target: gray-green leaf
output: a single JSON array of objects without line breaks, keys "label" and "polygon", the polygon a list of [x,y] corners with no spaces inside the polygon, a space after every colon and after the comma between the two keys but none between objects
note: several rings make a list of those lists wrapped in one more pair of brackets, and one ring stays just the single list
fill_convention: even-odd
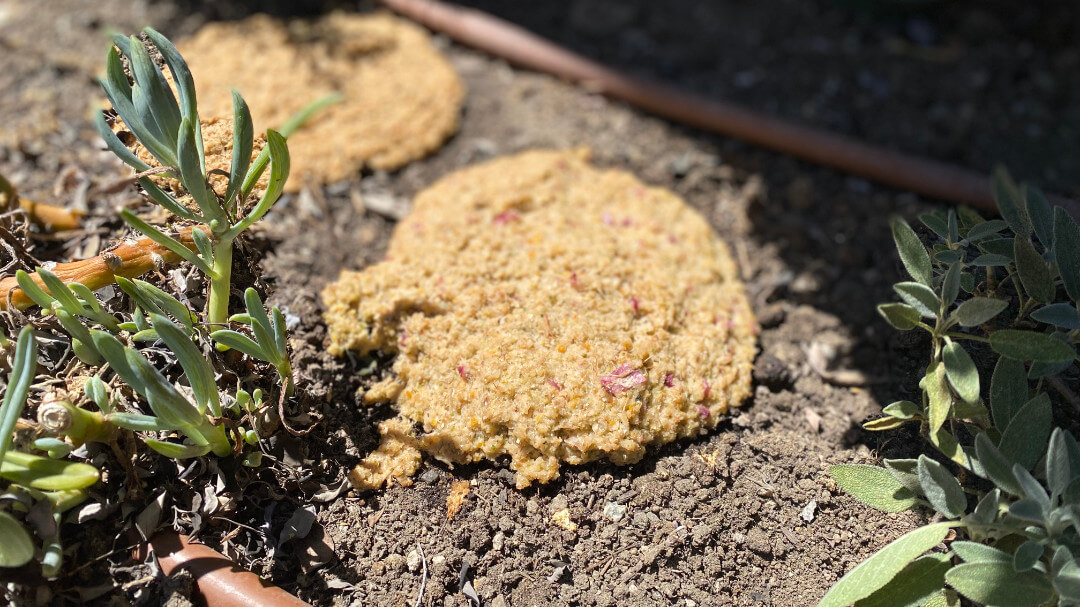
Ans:
[{"label": "gray-green leaf", "polygon": [[205,414],[208,408],[213,416],[218,417],[222,415],[220,400],[213,368],[199,349],[185,332],[163,315],[150,313],[151,321],[159,336],[176,356],[187,377],[200,412]]},{"label": "gray-green leaf", "polygon": [[973,226],[968,232],[966,238],[969,242],[974,243],[992,236],[996,235],[1007,227],[1006,221],[998,220],[990,220]]},{"label": "gray-green leaf", "polygon": [[994,483],[997,487],[1013,495],[1020,496],[1024,491],[1012,472],[1012,463],[992,442],[984,433],[976,434],[975,446],[980,468],[979,472]]},{"label": "gray-green leaf", "polygon": [[882,409],[882,413],[894,417],[905,420],[914,418],[922,414],[921,408],[913,402],[909,401],[897,401],[886,406]]},{"label": "gray-green leaf", "polygon": [[942,283],[942,301],[946,307],[951,306],[959,294],[961,273],[964,265],[960,263],[952,263],[949,267],[944,276]]},{"label": "gray-green leaf", "polygon": [[1061,428],[1055,428],[1052,432],[1047,450],[1046,461],[1046,471],[1047,483],[1055,498],[1065,492],[1075,473],[1080,473],[1071,469],[1071,464],[1065,436],[1066,432]]},{"label": "gray-green leaf", "polygon": [[963,514],[966,508],[966,501],[965,494],[953,475],[943,465],[921,454],[918,460],[918,475],[922,492],[935,509],[950,518],[957,519]]},{"label": "gray-green leaf", "polygon": [[893,285],[893,289],[907,305],[914,308],[929,319],[937,318],[937,311],[943,306],[941,301],[929,286],[915,282],[902,282]]},{"label": "gray-green leaf", "polygon": [[1044,248],[1051,251],[1053,243],[1053,212],[1048,201],[1039,189],[1024,184],[1021,193],[1025,203],[1035,234]]},{"label": "gray-green leaf", "polygon": [[914,308],[906,304],[898,303],[887,303],[878,305],[877,309],[880,315],[893,327],[899,330],[904,331],[911,330],[917,326],[921,319],[919,312]]},{"label": "gray-green leaf", "polygon": [[1020,423],[1011,423],[1003,433],[999,445],[1000,450],[1006,459],[1019,464],[1028,470],[1032,469],[1045,452],[1050,434],[1052,422],[1052,410],[1050,400],[1046,393],[1040,393],[1024,405],[1016,414],[1016,418],[1024,421]]},{"label": "gray-green leaf", "polygon": [[953,341],[943,348],[943,360],[948,380],[962,400],[973,403],[979,399],[980,391],[980,384],[979,375],[975,365],[970,356],[958,342]]},{"label": "gray-green leaf", "polygon": [[1040,308],[1031,313],[1031,317],[1035,320],[1062,328],[1070,330],[1080,329],[1080,314],[1074,304],[1068,303],[1055,303]]},{"label": "gray-green leaf", "polygon": [[932,286],[932,280],[933,276],[931,262],[928,252],[912,229],[903,219],[893,217],[890,221],[890,225],[901,260],[908,272],[914,280],[927,286]]},{"label": "gray-green leaf", "polygon": [[978,603],[989,605],[1007,605],[1011,607],[1036,607],[1050,600],[1054,591],[1044,574],[1033,572],[1016,572],[1011,563],[973,562],[958,565],[946,572],[946,581],[961,594]]},{"label": "gray-green leaf", "polygon": [[1029,399],[1028,381],[1026,371],[1023,362],[1004,357],[1000,357],[995,367],[991,382],[990,397],[994,423],[998,430],[1003,432],[1007,427],[1014,416]]},{"label": "gray-green leaf", "polygon": [[859,564],[836,583],[820,602],[818,607],[842,607],[870,596],[890,582],[912,561],[942,541],[951,527],[951,523],[936,523],[916,529],[895,540],[873,556]]},{"label": "gray-green leaf", "polygon": [[975,297],[960,304],[954,313],[955,318],[961,326],[968,327],[978,326],[992,319],[1004,310],[1009,305],[1007,300],[984,297]]},{"label": "gray-green leaf", "polygon": [[1022,572],[1031,570],[1039,560],[1043,553],[1043,546],[1038,542],[1029,540],[1019,546],[1013,556],[1013,568],[1018,572]]},{"label": "gray-green leaf", "polygon": [[900,512],[911,508],[917,501],[914,493],[899,482],[884,468],[861,464],[840,464],[829,467],[829,472],[840,487],[860,501],[870,506],[886,512]]},{"label": "gray-green leaf", "polygon": [[918,607],[929,597],[944,588],[944,574],[952,565],[946,554],[934,553],[917,558],[900,571],[890,582],[870,596],[855,603],[855,607]]},{"label": "gray-green leaf", "polygon": [[1011,563],[1013,559],[1008,553],[993,547],[977,542],[960,540],[953,542],[950,546],[954,553],[966,562],[986,562]]},{"label": "gray-green leaf", "polygon": [[1014,255],[1017,271],[1024,289],[1033,300],[1044,304],[1053,300],[1054,286],[1049,267],[1028,238],[1019,236],[1014,239]]},{"label": "gray-green leaf", "polygon": [[1069,214],[1062,207],[1055,207],[1054,212],[1054,240],[1053,249],[1058,268],[1067,293],[1074,302],[1080,301],[1080,228]]},{"label": "gray-green leaf", "polygon": [[990,343],[992,348],[1001,355],[1020,361],[1031,361],[1052,363],[1072,361],[1075,357],[1075,353],[1069,345],[1058,340],[1047,334],[1021,330],[1009,329],[1003,329],[990,334]]},{"label": "gray-green leaf", "polygon": [[994,169],[992,180],[993,195],[1003,219],[1007,222],[1009,226],[1017,235],[1026,236],[1030,234],[1032,230],[1026,207],[1021,198],[1019,190],[1007,172],[1003,167],[999,166]]},{"label": "gray-green leaf", "polygon": [[981,267],[1002,267],[1012,263],[1013,259],[1009,256],[992,253],[986,253],[977,257],[970,262],[970,265]]}]

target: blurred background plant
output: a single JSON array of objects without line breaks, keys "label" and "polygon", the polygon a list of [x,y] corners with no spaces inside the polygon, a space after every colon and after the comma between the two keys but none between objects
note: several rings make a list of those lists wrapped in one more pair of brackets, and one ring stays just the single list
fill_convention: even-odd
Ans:
[{"label": "blurred background plant", "polygon": [[[1068,428],[1053,428],[1054,413],[1049,388],[1075,406],[1078,400],[1057,376],[1075,363],[1080,330],[1080,226],[1060,207],[1052,208],[1039,189],[1017,186],[1002,168],[994,174],[993,189],[1002,219],[986,220],[970,209],[923,214],[920,219],[933,235],[928,247],[903,219],[892,219],[891,228],[902,263],[913,280],[893,285],[902,302],[881,304],[877,310],[895,329],[927,331],[931,340],[930,362],[920,383],[921,402],[897,401],[883,408],[884,417],[865,423],[865,429],[882,431],[917,422],[921,434],[946,458],[946,464],[924,454],[915,459],[885,459],[884,466],[836,465],[829,471],[841,488],[867,504],[888,512],[931,507],[939,521],[903,536],[845,575],[822,600],[821,605],[882,605],[901,594],[912,605],[958,605],[958,594],[981,605],[1080,605],[1080,447]],[[996,358],[988,382],[984,381],[969,348]],[[949,552],[925,553],[952,534]]]}]

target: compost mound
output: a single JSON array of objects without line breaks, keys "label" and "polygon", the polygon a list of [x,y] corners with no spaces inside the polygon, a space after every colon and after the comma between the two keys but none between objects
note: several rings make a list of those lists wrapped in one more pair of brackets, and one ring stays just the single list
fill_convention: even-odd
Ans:
[{"label": "compost mound", "polygon": [[285,189],[297,190],[305,183],[303,176],[323,184],[352,177],[363,168],[394,170],[435,150],[457,130],[465,88],[451,65],[432,45],[428,33],[416,26],[386,14],[354,15],[337,12],[315,21],[281,21],[261,14],[236,22],[210,23],[178,45],[195,78],[200,114],[204,117],[232,118],[231,88],[240,92],[248,103],[257,131],[279,127],[309,104],[336,92],[344,99],[318,113],[289,139],[293,177]]},{"label": "compost mound", "polygon": [[620,465],[638,461],[649,446],[705,432],[749,395],[757,326],[728,249],[699,214],[668,190],[647,186],[626,172],[592,168],[586,150],[530,152],[452,173],[417,195],[412,212],[397,226],[385,260],[360,272],[346,271],[323,292],[333,352],[395,352],[394,375],[366,392],[366,401],[395,400],[401,419],[382,426],[383,444],[350,477],[358,488],[374,488],[390,478],[403,478],[419,467],[418,449],[448,463],[462,463],[508,456],[519,487],[558,478],[561,461],[575,465],[604,457]]}]

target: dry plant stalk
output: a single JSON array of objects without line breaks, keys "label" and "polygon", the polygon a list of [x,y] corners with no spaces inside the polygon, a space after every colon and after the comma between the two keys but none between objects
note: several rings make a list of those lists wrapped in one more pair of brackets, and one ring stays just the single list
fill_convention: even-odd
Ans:
[{"label": "dry plant stalk", "polygon": [[[78,282],[94,291],[114,282],[116,276],[134,278],[167,264],[175,264],[182,260],[180,256],[149,238],[145,237],[137,240],[124,242],[112,249],[92,258],[73,262],[57,264],[49,269],[66,284]],[[10,304],[20,310],[34,303],[18,286],[14,275],[0,279],[0,310],[7,310]],[[194,252],[196,248],[192,237],[192,230],[197,227],[208,234],[209,228],[204,225],[183,227],[175,238]],[[32,279],[42,288],[47,290],[38,274],[31,274]]]},{"label": "dry plant stalk", "polygon": [[35,202],[30,200],[20,198],[15,188],[0,174],[0,213],[12,210],[17,203],[28,216],[33,223],[47,230],[60,231],[78,229],[81,224],[81,218],[85,213],[67,208]]}]

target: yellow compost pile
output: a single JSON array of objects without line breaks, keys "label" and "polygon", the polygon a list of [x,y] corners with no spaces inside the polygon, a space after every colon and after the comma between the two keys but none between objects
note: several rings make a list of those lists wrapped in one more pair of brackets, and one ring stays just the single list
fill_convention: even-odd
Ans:
[{"label": "yellow compost pile", "polygon": [[429,37],[423,29],[387,14],[359,15],[334,13],[315,21],[283,22],[261,14],[236,22],[210,23],[178,45],[194,76],[200,113],[203,118],[232,118],[231,88],[238,90],[248,103],[257,133],[280,126],[309,104],[334,93],[341,93],[344,100],[317,113],[307,124],[288,139],[293,173],[285,189],[296,191],[310,178],[321,184],[353,177],[363,167],[393,170],[434,151],[457,130],[465,89],[451,65],[432,45]]},{"label": "yellow compost pile", "polygon": [[419,467],[419,449],[445,462],[462,463],[508,455],[520,487],[557,478],[561,461],[574,464],[605,458],[622,465],[640,460],[648,446],[702,433],[716,425],[718,417],[750,395],[752,362],[756,352],[756,323],[728,249],[698,213],[668,190],[647,186],[627,172],[592,168],[585,150],[530,152],[452,173],[417,195],[412,212],[396,228],[385,260],[360,272],[346,272],[323,292],[333,351],[396,352],[395,376],[369,390],[367,400],[395,400],[401,416],[382,425],[383,443],[350,477],[357,488],[371,488],[411,474]]}]

